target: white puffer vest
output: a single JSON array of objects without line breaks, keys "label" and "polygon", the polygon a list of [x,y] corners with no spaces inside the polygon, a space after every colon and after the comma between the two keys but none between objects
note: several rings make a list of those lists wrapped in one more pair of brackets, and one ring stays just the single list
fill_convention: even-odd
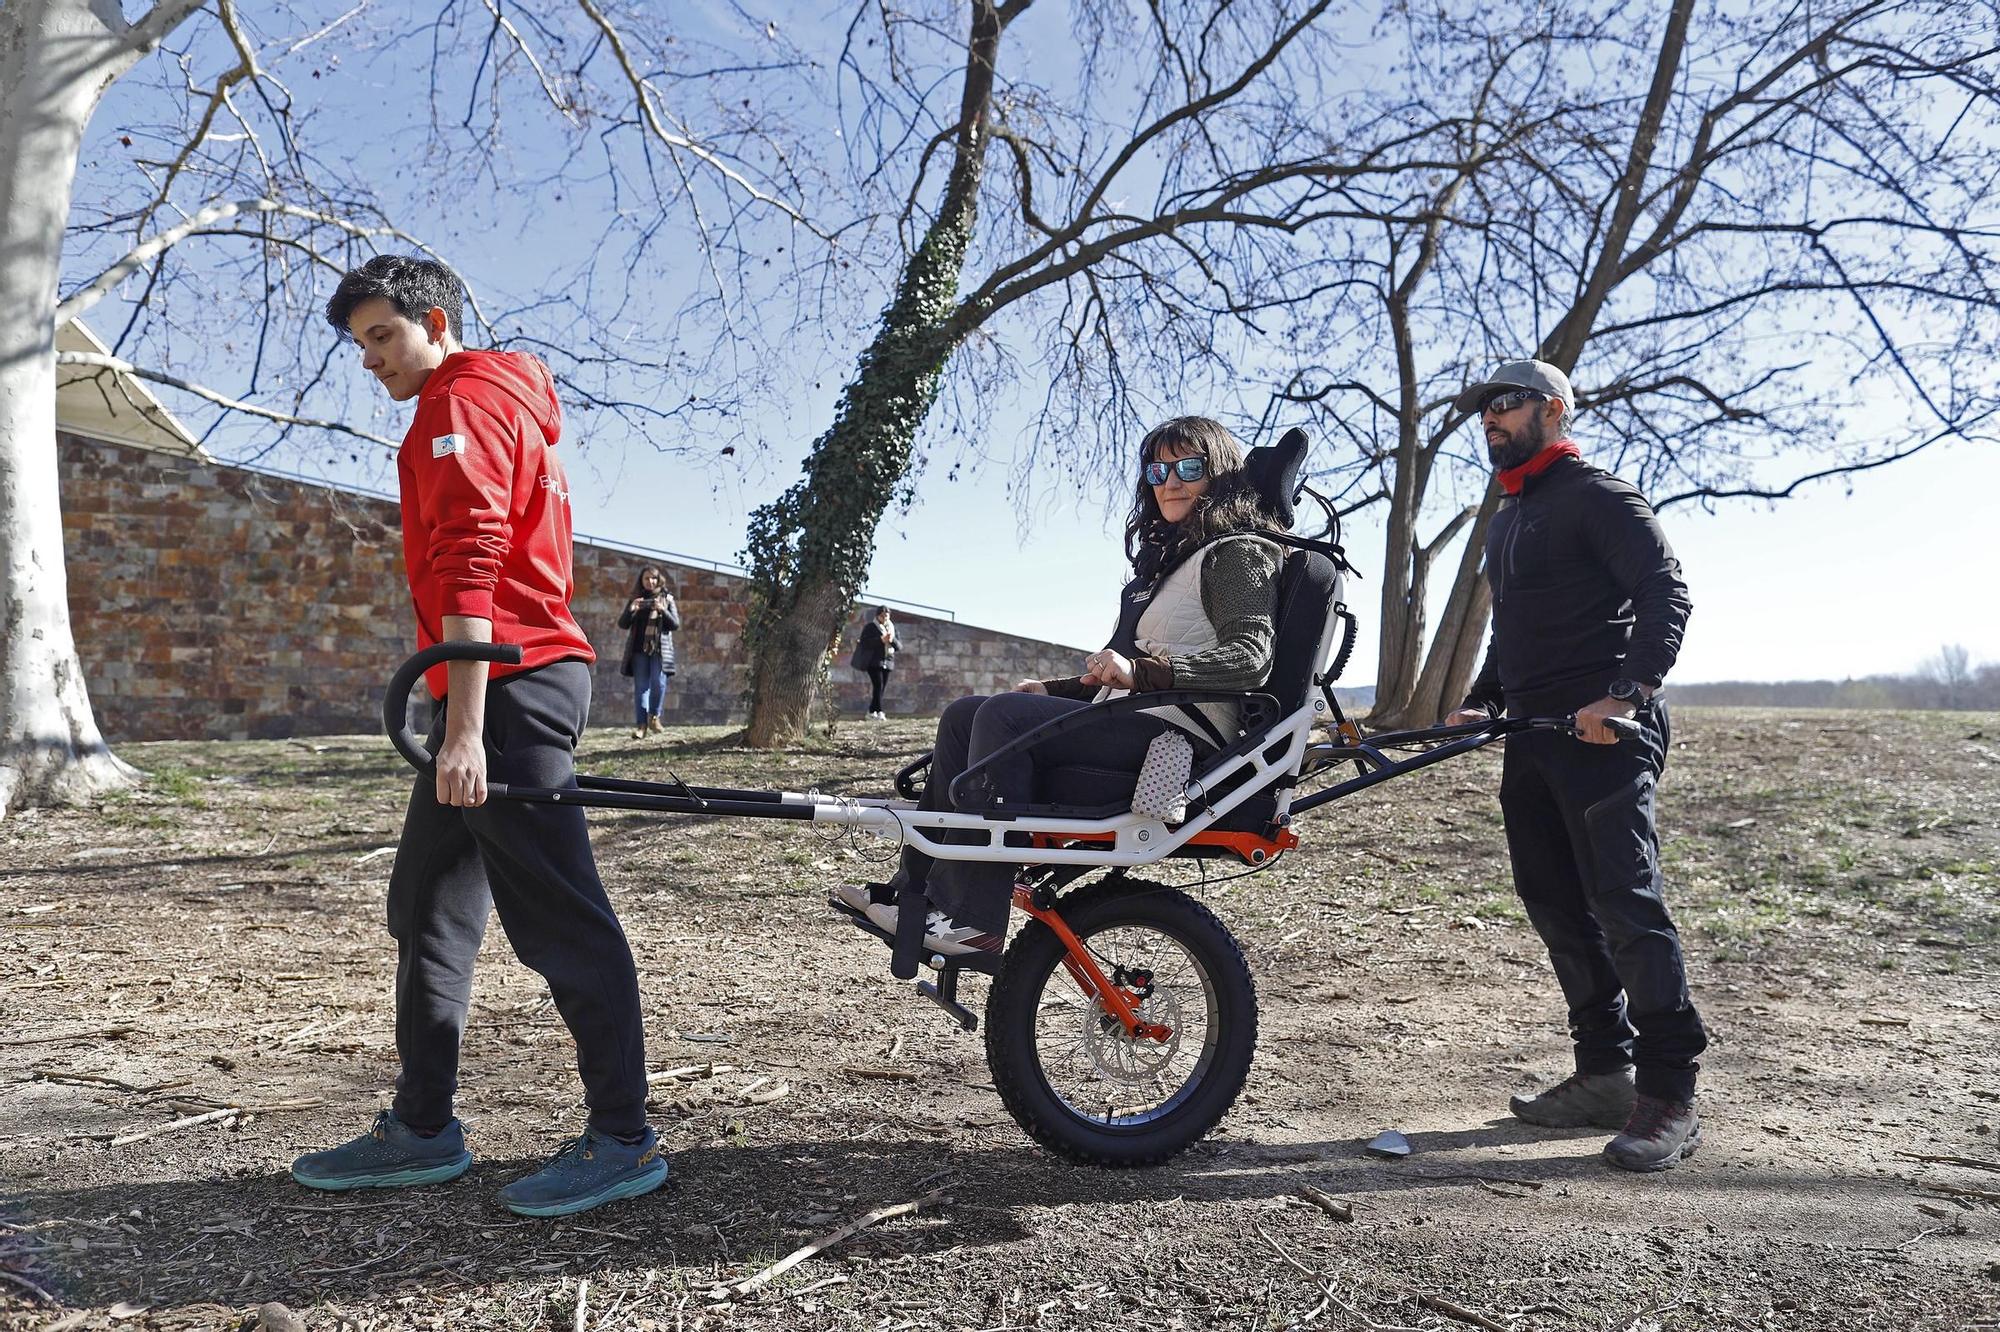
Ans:
[{"label": "white puffer vest", "polygon": [[[1176,567],[1157,588],[1136,623],[1135,642],[1140,654],[1163,657],[1192,656],[1216,647],[1220,640],[1204,609],[1202,595],[1203,568],[1212,552],[1229,541],[1254,541],[1274,545],[1262,538],[1239,533],[1208,544]],[[1189,714],[1198,713],[1219,732],[1225,745],[1236,739],[1240,725],[1241,706],[1235,701],[1142,709],[1210,745],[1216,743],[1206,727]],[[1100,689],[1093,702],[1101,702],[1131,692],[1106,686]]]}]

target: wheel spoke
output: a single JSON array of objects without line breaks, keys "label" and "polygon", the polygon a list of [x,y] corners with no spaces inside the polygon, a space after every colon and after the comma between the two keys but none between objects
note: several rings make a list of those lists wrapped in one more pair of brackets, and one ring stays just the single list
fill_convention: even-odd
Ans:
[{"label": "wheel spoke", "polygon": [[1090,934],[1083,940],[1109,976],[1119,968],[1151,972],[1150,993],[1133,1001],[1141,1020],[1168,1026],[1173,1034],[1164,1042],[1131,1039],[1117,1020],[1077,993],[1060,963],[1052,969],[1036,1005],[1034,1023],[1036,1055],[1052,1092],[1078,1117],[1105,1127],[1139,1126],[1170,1112],[1196,1085],[1212,1052],[1213,985],[1197,958],[1173,937],[1150,925],[1120,925]]}]

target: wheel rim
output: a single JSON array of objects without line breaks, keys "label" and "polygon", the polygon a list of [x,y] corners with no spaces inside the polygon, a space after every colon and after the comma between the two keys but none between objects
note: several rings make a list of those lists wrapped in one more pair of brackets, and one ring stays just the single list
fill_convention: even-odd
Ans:
[{"label": "wheel rim", "polygon": [[1135,971],[1151,972],[1151,993],[1135,1003],[1141,1020],[1171,1027],[1173,1035],[1165,1042],[1129,1039],[1120,1023],[1080,989],[1058,961],[1044,978],[1038,996],[1032,1035],[1036,1064],[1048,1089],[1067,1113],[1100,1129],[1142,1129],[1171,1114],[1196,1093],[1214,1061],[1220,1030],[1216,984],[1193,950],[1158,925],[1111,925],[1082,937],[1107,977]]}]

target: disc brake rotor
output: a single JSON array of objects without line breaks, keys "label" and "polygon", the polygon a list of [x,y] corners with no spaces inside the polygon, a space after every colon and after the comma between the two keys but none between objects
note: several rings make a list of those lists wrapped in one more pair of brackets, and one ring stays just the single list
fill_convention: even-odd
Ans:
[{"label": "disc brake rotor", "polygon": [[1106,1078],[1125,1083],[1149,1083],[1172,1063],[1180,1048],[1182,1038],[1181,1005],[1172,990],[1157,989],[1135,1008],[1141,1022],[1166,1026],[1172,1033],[1165,1042],[1131,1037],[1117,1018],[1096,1005],[1083,1015],[1083,1044],[1097,1070]]}]

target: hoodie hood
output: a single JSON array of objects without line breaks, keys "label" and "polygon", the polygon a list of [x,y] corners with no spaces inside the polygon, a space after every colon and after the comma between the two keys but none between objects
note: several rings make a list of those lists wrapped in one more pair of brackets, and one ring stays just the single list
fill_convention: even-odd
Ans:
[{"label": "hoodie hood", "polygon": [[550,370],[533,354],[498,351],[468,350],[450,354],[427,379],[419,398],[425,400],[451,392],[476,400],[496,391],[514,400],[540,429],[546,446],[554,447],[561,433],[561,413]]}]

